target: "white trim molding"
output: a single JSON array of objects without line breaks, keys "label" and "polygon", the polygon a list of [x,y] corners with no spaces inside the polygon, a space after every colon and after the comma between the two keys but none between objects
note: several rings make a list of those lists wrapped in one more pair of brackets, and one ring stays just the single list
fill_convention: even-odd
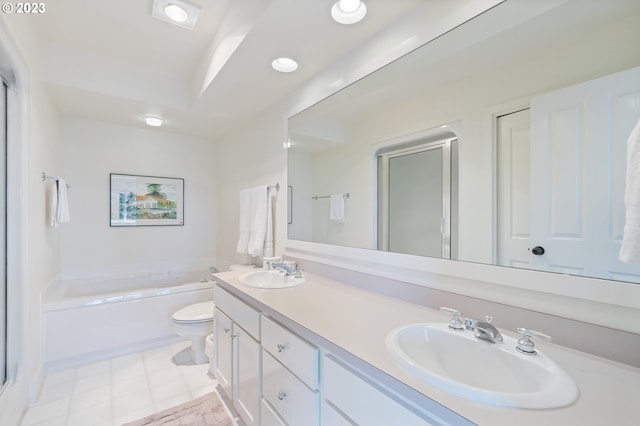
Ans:
[{"label": "white trim molding", "polygon": [[287,240],[284,254],[293,257],[435,289],[468,296],[628,332],[640,334],[640,285],[636,284],[599,279],[465,262],[423,257],[291,240]]}]

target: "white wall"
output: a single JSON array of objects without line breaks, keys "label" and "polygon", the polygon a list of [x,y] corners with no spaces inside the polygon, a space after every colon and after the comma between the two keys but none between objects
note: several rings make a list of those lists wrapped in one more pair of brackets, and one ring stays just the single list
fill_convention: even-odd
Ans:
[{"label": "white wall", "polygon": [[[60,173],[71,187],[69,195],[71,222],[60,227],[60,269],[62,278],[66,277],[156,269],[167,270],[172,268],[193,266],[205,269],[216,262],[216,232],[218,204],[217,189],[217,170],[218,158],[216,144],[208,140],[149,129],[142,129],[76,118],[64,117],[61,124],[61,162]],[[110,173],[184,178],[184,226],[110,227]]]},{"label": "white wall", "polygon": [[283,144],[286,139],[286,124],[283,113],[284,105],[277,104],[222,140],[219,149],[220,162],[218,172],[220,183],[219,192],[220,206],[218,219],[220,224],[218,239],[219,256],[234,263],[244,263],[249,262],[260,264],[260,258],[249,258],[245,255],[236,253],[239,224],[239,194],[240,190],[261,185],[274,185],[279,182],[281,188],[274,201],[274,254],[278,255],[282,253],[287,229],[286,159]]}]

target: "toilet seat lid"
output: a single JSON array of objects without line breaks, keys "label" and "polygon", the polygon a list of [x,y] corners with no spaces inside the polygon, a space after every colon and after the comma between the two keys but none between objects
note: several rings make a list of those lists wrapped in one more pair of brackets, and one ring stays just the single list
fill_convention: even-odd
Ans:
[{"label": "toilet seat lid", "polygon": [[173,320],[179,322],[197,322],[212,321],[213,319],[215,305],[213,301],[201,302],[187,306],[175,312],[172,316]]}]

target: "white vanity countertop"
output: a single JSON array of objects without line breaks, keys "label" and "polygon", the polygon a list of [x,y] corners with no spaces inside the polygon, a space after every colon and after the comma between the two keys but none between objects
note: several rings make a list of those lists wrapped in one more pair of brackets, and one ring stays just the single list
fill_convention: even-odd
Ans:
[{"label": "white vanity countertop", "polygon": [[[385,341],[387,334],[395,328],[414,323],[435,322],[448,323],[449,316],[437,311],[367,291],[311,274],[305,274],[306,282],[300,286],[283,289],[260,289],[247,287],[239,283],[238,277],[247,271],[216,273],[217,280],[225,282],[235,294],[248,296],[247,302],[256,301],[348,352],[460,415],[480,425],[618,425],[638,425],[637,411],[640,400],[640,369],[629,366],[538,340],[535,345],[566,371],[576,382],[581,392],[576,402],[566,407],[542,410],[503,408],[478,403],[452,395],[413,377],[398,365],[387,351]],[[501,333],[517,337],[514,333],[501,329]]]}]

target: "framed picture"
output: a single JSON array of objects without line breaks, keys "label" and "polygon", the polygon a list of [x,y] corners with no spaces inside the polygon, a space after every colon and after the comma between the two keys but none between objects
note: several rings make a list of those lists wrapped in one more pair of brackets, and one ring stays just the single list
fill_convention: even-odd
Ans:
[{"label": "framed picture", "polygon": [[117,174],[111,173],[110,178],[110,226],[115,227],[138,226],[182,226],[184,222],[184,179],[163,177]]}]

